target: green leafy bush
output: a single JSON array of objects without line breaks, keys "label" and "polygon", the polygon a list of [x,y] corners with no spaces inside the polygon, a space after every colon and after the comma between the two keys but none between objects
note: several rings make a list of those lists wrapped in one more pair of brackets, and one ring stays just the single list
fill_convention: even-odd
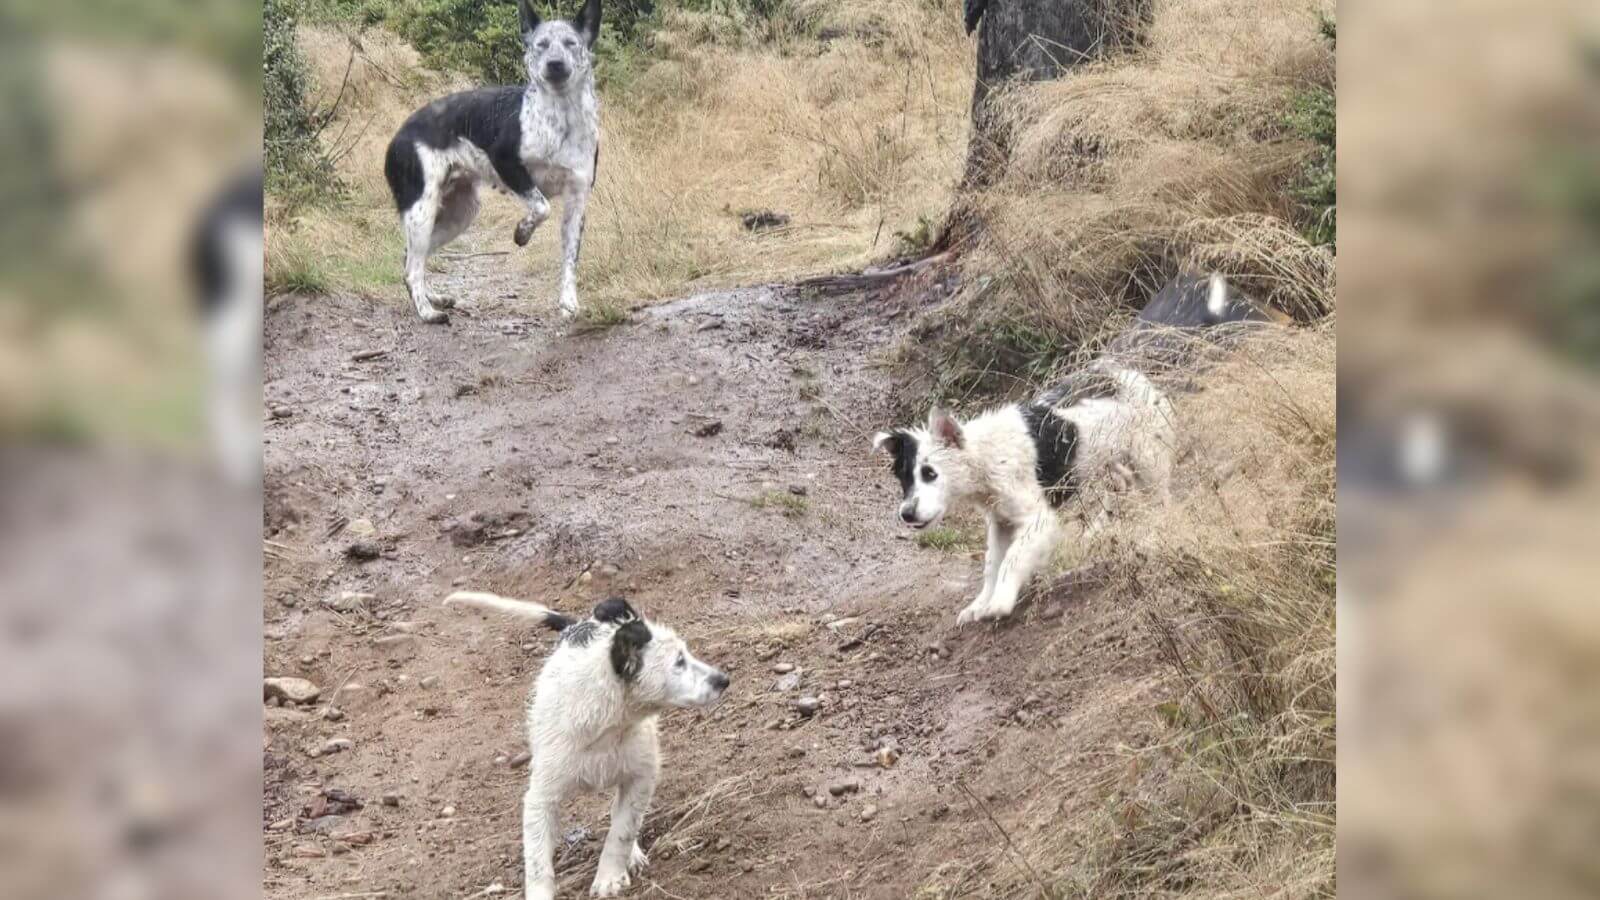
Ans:
[{"label": "green leafy bush", "polygon": [[[1295,95],[1288,119],[1289,126],[1298,135],[1313,142],[1316,148],[1306,166],[1295,192],[1301,211],[1301,229],[1308,240],[1317,245],[1336,245],[1337,188],[1336,183],[1336,94],[1331,86],[1319,85]],[[1321,32],[1331,46],[1336,45],[1336,21],[1330,17],[1322,19]]]},{"label": "green leafy bush", "polygon": [[318,139],[319,125],[317,116],[310,106],[311,76],[306,63],[295,43],[295,21],[292,8],[283,0],[263,0],[263,132],[265,172],[268,190],[293,206],[312,201],[336,197],[342,192],[331,160]]}]

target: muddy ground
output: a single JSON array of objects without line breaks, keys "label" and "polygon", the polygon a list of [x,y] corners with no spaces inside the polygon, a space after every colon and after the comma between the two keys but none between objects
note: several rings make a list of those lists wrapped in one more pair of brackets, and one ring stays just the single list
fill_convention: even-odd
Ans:
[{"label": "muddy ground", "polygon": [[[1005,833],[1039,829],[1040,808],[1065,820],[1104,800],[1094,778],[1061,778],[1074,759],[1100,760],[1135,727],[1121,712],[1152,689],[1150,653],[1111,591],[1060,589],[1039,597],[1005,625],[956,628],[956,613],[978,589],[981,547],[919,548],[893,520],[899,489],[869,439],[888,419],[886,356],[926,301],[907,296],[809,298],[767,286],[710,294],[638,310],[623,325],[587,331],[559,321],[542,288],[510,275],[504,256],[456,257],[434,278],[461,303],[448,327],[421,326],[408,308],[351,297],[280,297],[266,318],[265,675],[307,677],[323,690],[314,704],[266,708],[264,811],[267,896],[278,898],[438,897],[521,896],[522,703],[552,638],[522,623],[439,606],[454,587],[499,591],[579,614],[613,592],[677,628],[701,656],[733,674],[729,698],[711,713],[673,712],[663,720],[664,773],[641,839],[653,862],[627,896],[680,898],[1033,896],[1068,860],[1021,859]],[[586,896],[607,822],[608,799],[590,795],[568,802],[558,866],[562,897]],[[821,699],[814,717],[794,711],[799,696]],[[797,667],[798,685],[774,672],[781,662]]]}]

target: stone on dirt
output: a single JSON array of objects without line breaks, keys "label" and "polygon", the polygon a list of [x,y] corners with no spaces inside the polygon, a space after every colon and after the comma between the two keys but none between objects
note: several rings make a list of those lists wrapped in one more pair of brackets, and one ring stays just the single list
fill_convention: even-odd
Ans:
[{"label": "stone on dirt", "polygon": [[842,796],[848,793],[856,793],[860,791],[861,787],[860,781],[856,779],[847,779],[830,785],[829,784],[828,791],[834,797]]},{"label": "stone on dirt", "polygon": [[276,698],[282,701],[288,701],[301,704],[315,701],[320,694],[320,687],[307,679],[295,677],[274,677],[264,679],[264,699]]}]

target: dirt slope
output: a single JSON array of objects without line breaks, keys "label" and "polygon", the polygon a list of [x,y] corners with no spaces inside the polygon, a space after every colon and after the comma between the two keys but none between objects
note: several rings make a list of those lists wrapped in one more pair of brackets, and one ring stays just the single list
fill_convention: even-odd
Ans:
[{"label": "dirt slope", "polygon": [[[892,521],[897,488],[868,438],[887,418],[881,355],[901,334],[917,300],[852,298],[806,300],[785,289],[756,288],[691,298],[639,311],[626,325],[581,334],[557,321],[543,287],[512,279],[504,256],[450,258],[436,281],[461,301],[449,327],[422,327],[409,310],[349,297],[280,299],[267,315],[267,348],[265,674],[307,677],[323,688],[314,707],[266,709],[264,811],[268,897],[471,897],[497,883],[520,895],[521,705],[551,638],[512,621],[441,609],[439,600],[458,585],[522,596],[578,613],[614,591],[681,631],[700,655],[734,674],[730,699],[710,714],[675,712],[664,720],[665,771],[644,834],[654,862],[628,896],[709,898],[794,897],[1031,896],[1063,860],[1023,860],[1002,836],[1097,803],[1104,787],[1059,775],[1076,758],[1099,758],[1134,727],[1118,711],[1146,700],[1152,666],[1115,596],[1058,590],[1002,627],[955,629],[955,614],[977,588],[976,553],[918,549]],[[607,799],[575,799],[563,815],[570,842],[558,864],[563,896],[585,896],[606,826]],[[822,711],[807,719],[792,710],[801,695],[821,698]],[[782,685],[774,665],[798,666],[799,686]],[[350,750],[312,756],[334,738],[349,738]],[[885,744],[900,754],[888,769],[873,762]],[[851,781],[861,790],[834,798],[827,788]],[[372,594],[335,610],[343,591]],[[341,719],[322,716],[332,694]]]}]

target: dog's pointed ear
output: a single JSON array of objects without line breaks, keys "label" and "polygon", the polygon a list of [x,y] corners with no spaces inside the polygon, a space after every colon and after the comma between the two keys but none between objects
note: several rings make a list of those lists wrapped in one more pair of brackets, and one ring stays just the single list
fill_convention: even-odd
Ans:
[{"label": "dog's pointed ear", "polygon": [[591,616],[597,621],[613,624],[622,625],[642,619],[626,600],[620,596],[614,596],[603,601],[595,607]]},{"label": "dog's pointed ear", "polygon": [[592,49],[597,39],[601,25],[601,0],[587,0],[572,23],[584,40],[587,46]]},{"label": "dog's pointed ear", "polygon": [[629,682],[638,676],[643,666],[644,649],[653,637],[650,630],[642,619],[635,618],[622,625],[613,635],[610,647],[610,657],[613,669],[624,682]]},{"label": "dog's pointed ear", "polygon": [[884,452],[891,456],[897,456],[900,452],[905,437],[898,431],[880,431],[874,436],[873,447],[875,451]]},{"label": "dog's pointed ear", "polygon": [[928,422],[928,430],[933,435],[936,442],[959,449],[963,446],[963,432],[960,424],[953,416],[936,406],[930,410]]},{"label": "dog's pointed ear", "polygon": [[532,34],[541,24],[541,19],[538,12],[533,8],[531,0],[518,0],[519,15],[522,33],[525,37]]}]

